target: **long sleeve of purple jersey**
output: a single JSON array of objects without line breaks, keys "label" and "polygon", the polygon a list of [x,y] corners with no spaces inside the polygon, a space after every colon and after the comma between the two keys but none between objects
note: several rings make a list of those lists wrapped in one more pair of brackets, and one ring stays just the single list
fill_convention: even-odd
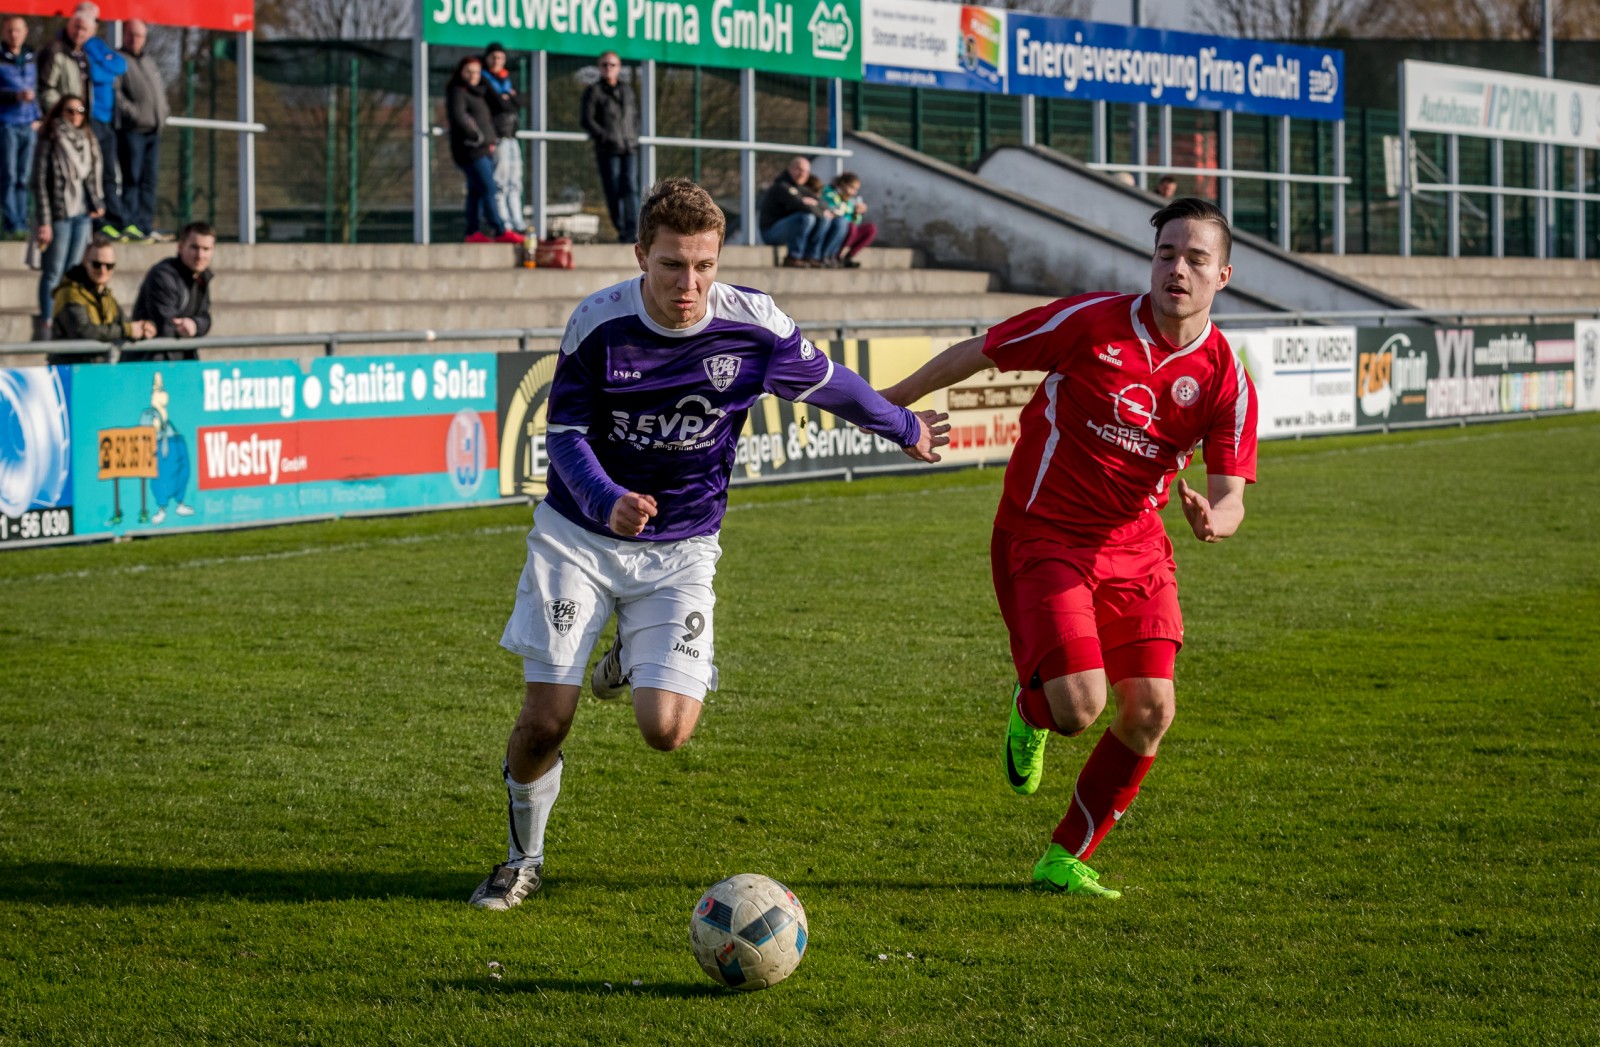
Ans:
[{"label": "long sleeve of purple jersey", "polygon": [[826,381],[808,392],[804,399],[797,400],[826,410],[865,430],[892,440],[903,448],[916,444],[920,435],[920,425],[917,416],[910,410],[890,403],[857,374],[847,368],[835,365]]},{"label": "long sleeve of purple jersey", "polygon": [[583,433],[575,430],[549,432],[546,443],[547,454],[585,515],[602,526],[608,526],[611,510],[618,498],[627,493],[626,489],[616,484],[607,476]]},{"label": "long sleeve of purple jersey", "polygon": [[892,440],[902,447],[914,445],[921,434],[917,416],[909,410],[889,403],[855,372],[835,363],[800,334],[789,320],[790,328],[786,335],[780,334],[772,356],[765,384],[767,391],[793,402],[811,404],[828,411],[865,430]]}]

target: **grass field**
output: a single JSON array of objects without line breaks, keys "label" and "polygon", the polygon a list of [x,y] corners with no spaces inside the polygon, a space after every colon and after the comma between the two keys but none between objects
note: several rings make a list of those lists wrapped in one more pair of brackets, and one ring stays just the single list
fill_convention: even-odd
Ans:
[{"label": "grass field", "polygon": [[[1216,548],[1195,543],[1171,511],[1189,632],[1178,670],[1179,716],[1140,798],[1094,863],[1126,896],[1114,904],[1038,895],[1023,888],[1093,738],[1052,741],[1044,788],[1026,800],[1007,791],[998,762],[1010,670],[988,580],[987,537],[1001,477],[997,470],[736,491],[724,531],[717,628],[723,684],[686,749],[666,756],[642,745],[625,703],[582,703],[550,835],[546,890],[510,914],[480,913],[463,902],[504,848],[500,753],[520,696],[519,664],[496,646],[523,559],[524,507],[9,553],[0,557],[0,1037],[5,1044],[1212,1044],[1600,1043],[1600,492],[1600,416],[1266,446],[1242,535]],[[705,980],[686,948],[689,912],[703,887],[735,871],[762,871],[787,883],[809,908],[812,947],[797,974],[775,990],[740,997]]]}]

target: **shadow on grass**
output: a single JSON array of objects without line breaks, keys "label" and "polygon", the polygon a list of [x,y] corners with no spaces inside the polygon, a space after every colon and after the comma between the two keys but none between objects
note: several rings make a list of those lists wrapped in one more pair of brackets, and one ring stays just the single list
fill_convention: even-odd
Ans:
[{"label": "shadow on grass", "polygon": [[509,994],[527,994],[536,996],[554,994],[617,998],[644,997],[667,999],[692,999],[723,996],[730,997],[741,995],[734,991],[708,982],[661,982],[634,986],[625,982],[607,982],[601,979],[555,978],[536,977],[502,981],[456,980],[439,983],[442,987],[472,992],[491,997]]},{"label": "shadow on grass", "polygon": [[471,871],[295,870],[251,868],[190,868],[42,862],[0,865],[0,902],[125,906],[158,905],[173,901],[229,898],[263,902],[374,900],[393,898],[464,901],[478,882]]}]

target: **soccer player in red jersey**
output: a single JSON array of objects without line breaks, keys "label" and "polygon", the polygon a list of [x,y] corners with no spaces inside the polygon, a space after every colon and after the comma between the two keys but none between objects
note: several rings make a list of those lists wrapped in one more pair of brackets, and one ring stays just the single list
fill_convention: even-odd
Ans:
[{"label": "soccer player in red jersey", "polygon": [[1206,201],[1185,197],[1154,214],[1155,246],[1148,294],[1082,294],[1024,312],[943,352],[884,395],[901,406],[990,368],[1048,374],[1020,417],[1020,437],[1009,462],[991,544],[993,579],[1018,679],[1006,740],[1005,771],[1014,792],[1032,794],[1042,778],[1044,744],[1051,730],[1071,737],[1089,728],[1106,708],[1108,680],[1116,698],[1116,715],[1079,773],[1072,802],[1032,875],[1036,885],[1059,891],[1116,899],[1121,893],[1101,885],[1086,861],[1134,799],[1176,711],[1172,669],[1184,635],[1170,544],[1160,518],[1176,476],[1203,444],[1207,476],[1205,495],[1178,479],[1176,490],[1194,537],[1213,544],[1235,534],[1244,516],[1243,489],[1255,480],[1257,402],[1246,372],[1209,318],[1214,297],[1230,280],[1231,233],[1223,213]]}]

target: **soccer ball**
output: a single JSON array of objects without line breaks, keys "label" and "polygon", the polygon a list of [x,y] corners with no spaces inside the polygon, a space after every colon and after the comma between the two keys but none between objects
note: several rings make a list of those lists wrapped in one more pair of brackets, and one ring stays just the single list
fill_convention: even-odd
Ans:
[{"label": "soccer ball", "polygon": [[724,879],[707,890],[696,906],[690,924],[690,945],[700,966],[717,982],[740,991],[754,991],[777,984],[797,969],[809,938],[805,911],[798,898],[782,884],[764,875],[745,873]]}]

